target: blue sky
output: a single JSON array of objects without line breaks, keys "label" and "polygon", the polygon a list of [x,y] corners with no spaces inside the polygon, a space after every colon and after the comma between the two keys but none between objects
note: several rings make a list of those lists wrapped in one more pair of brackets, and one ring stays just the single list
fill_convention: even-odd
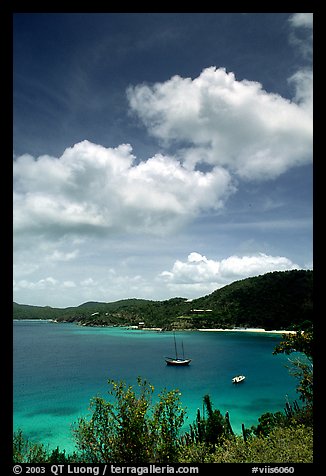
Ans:
[{"label": "blue sky", "polygon": [[64,307],[92,300],[108,302],[133,297],[159,300],[177,296],[189,298],[199,297],[236,280],[277,270],[312,268],[312,13],[42,13],[15,13],[14,18],[14,95],[14,300],[19,303]]}]

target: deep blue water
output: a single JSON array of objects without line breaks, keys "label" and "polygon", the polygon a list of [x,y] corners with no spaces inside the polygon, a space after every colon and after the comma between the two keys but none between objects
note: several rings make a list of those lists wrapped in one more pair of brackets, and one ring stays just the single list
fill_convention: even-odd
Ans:
[{"label": "deep blue water", "polygon": [[[240,432],[242,422],[247,427],[258,423],[258,418],[263,412],[283,410],[287,396],[291,400],[298,398],[295,389],[297,382],[285,366],[289,359],[283,355],[272,356],[272,350],[281,339],[280,335],[243,332],[176,332],[178,344],[183,342],[186,356],[193,359],[189,367],[178,368],[165,365],[164,357],[175,354],[172,333],[132,330],[121,328],[97,328],[83,327],[72,324],[57,324],[45,321],[14,321],[14,429],[21,428],[26,435],[53,448],[59,446],[71,452],[74,448],[71,430],[71,424],[87,413],[90,399],[95,395],[108,396],[108,379],[121,380],[134,385],[138,376],[145,378],[154,386],[157,393],[164,388],[180,390],[182,404],[187,410],[186,431],[195,418],[197,408],[201,408],[204,394],[209,394],[214,407],[224,413],[228,410],[233,430]],[[233,385],[230,378],[240,373],[246,375],[246,381],[239,385]]]}]

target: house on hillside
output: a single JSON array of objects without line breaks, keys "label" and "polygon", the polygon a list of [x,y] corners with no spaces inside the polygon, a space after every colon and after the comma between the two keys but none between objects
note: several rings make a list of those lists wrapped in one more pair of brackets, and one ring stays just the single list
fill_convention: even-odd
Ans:
[{"label": "house on hillside", "polygon": [[212,309],[191,309],[189,312],[189,314],[203,314],[212,312]]}]

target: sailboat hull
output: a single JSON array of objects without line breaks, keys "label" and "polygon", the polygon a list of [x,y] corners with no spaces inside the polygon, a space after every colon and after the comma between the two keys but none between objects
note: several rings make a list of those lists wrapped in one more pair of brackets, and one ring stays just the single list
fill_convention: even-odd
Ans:
[{"label": "sailboat hull", "polygon": [[165,357],[166,364],[169,365],[180,366],[184,366],[189,365],[189,364],[191,361],[191,359],[169,358],[168,356],[166,359]]}]

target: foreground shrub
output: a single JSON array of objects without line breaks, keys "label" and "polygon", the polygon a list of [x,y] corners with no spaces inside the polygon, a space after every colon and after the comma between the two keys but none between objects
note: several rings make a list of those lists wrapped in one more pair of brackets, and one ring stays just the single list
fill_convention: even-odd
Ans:
[{"label": "foreground shrub", "polygon": [[92,412],[90,419],[80,418],[74,430],[75,439],[83,461],[90,463],[110,462],[126,463],[174,462],[178,461],[179,443],[178,433],[183,424],[185,411],[181,407],[179,401],[179,394],[177,390],[168,391],[164,390],[159,395],[159,401],[153,405],[152,397],[155,388],[138,377],[138,393],[132,386],[128,386],[123,382],[108,381],[112,387],[110,393],[114,398],[113,404],[99,397],[92,399],[90,408]]},{"label": "foreground shrub", "polygon": [[48,446],[38,442],[33,442],[22,433],[24,432],[20,429],[13,433],[13,463],[34,463],[32,464],[41,463],[60,463],[64,464],[71,463],[77,463],[81,462],[77,454],[75,453],[67,455],[65,450],[60,450],[58,446],[55,450],[50,450]]},{"label": "foreground shrub", "polygon": [[203,412],[202,416],[198,408],[196,420],[190,426],[190,432],[184,435],[183,440],[186,443],[204,443],[208,446],[212,446],[221,442],[225,439],[230,437],[234,434],[230,424],[228,414],[224,417],[218,409],[213,409],[213,407],[209,395],[205,395],[203,399]]},{"label": "foreground shrub", "polygon": [[311,427],[301,425],[296,427],[281,428],[274,428],[267,437],[259,437],[251,436],[245,443],[242,437],[238,436],[225,440],[223,444],[216,446],[214,453],[210,453],[206,445],[191,445],[184,448],[179,462],[190,462],[241,463],[311,463],[313,456],[313,432]]},{"label": "foreground shrub", "polygon": [[35,443],[31,442],[29,438],[26,438],[23,434],[22,430],[19,430],[14,433],[13,438],[13,463],[39,463],[47,461],[48,457],[48,451],[43,444]]}]

